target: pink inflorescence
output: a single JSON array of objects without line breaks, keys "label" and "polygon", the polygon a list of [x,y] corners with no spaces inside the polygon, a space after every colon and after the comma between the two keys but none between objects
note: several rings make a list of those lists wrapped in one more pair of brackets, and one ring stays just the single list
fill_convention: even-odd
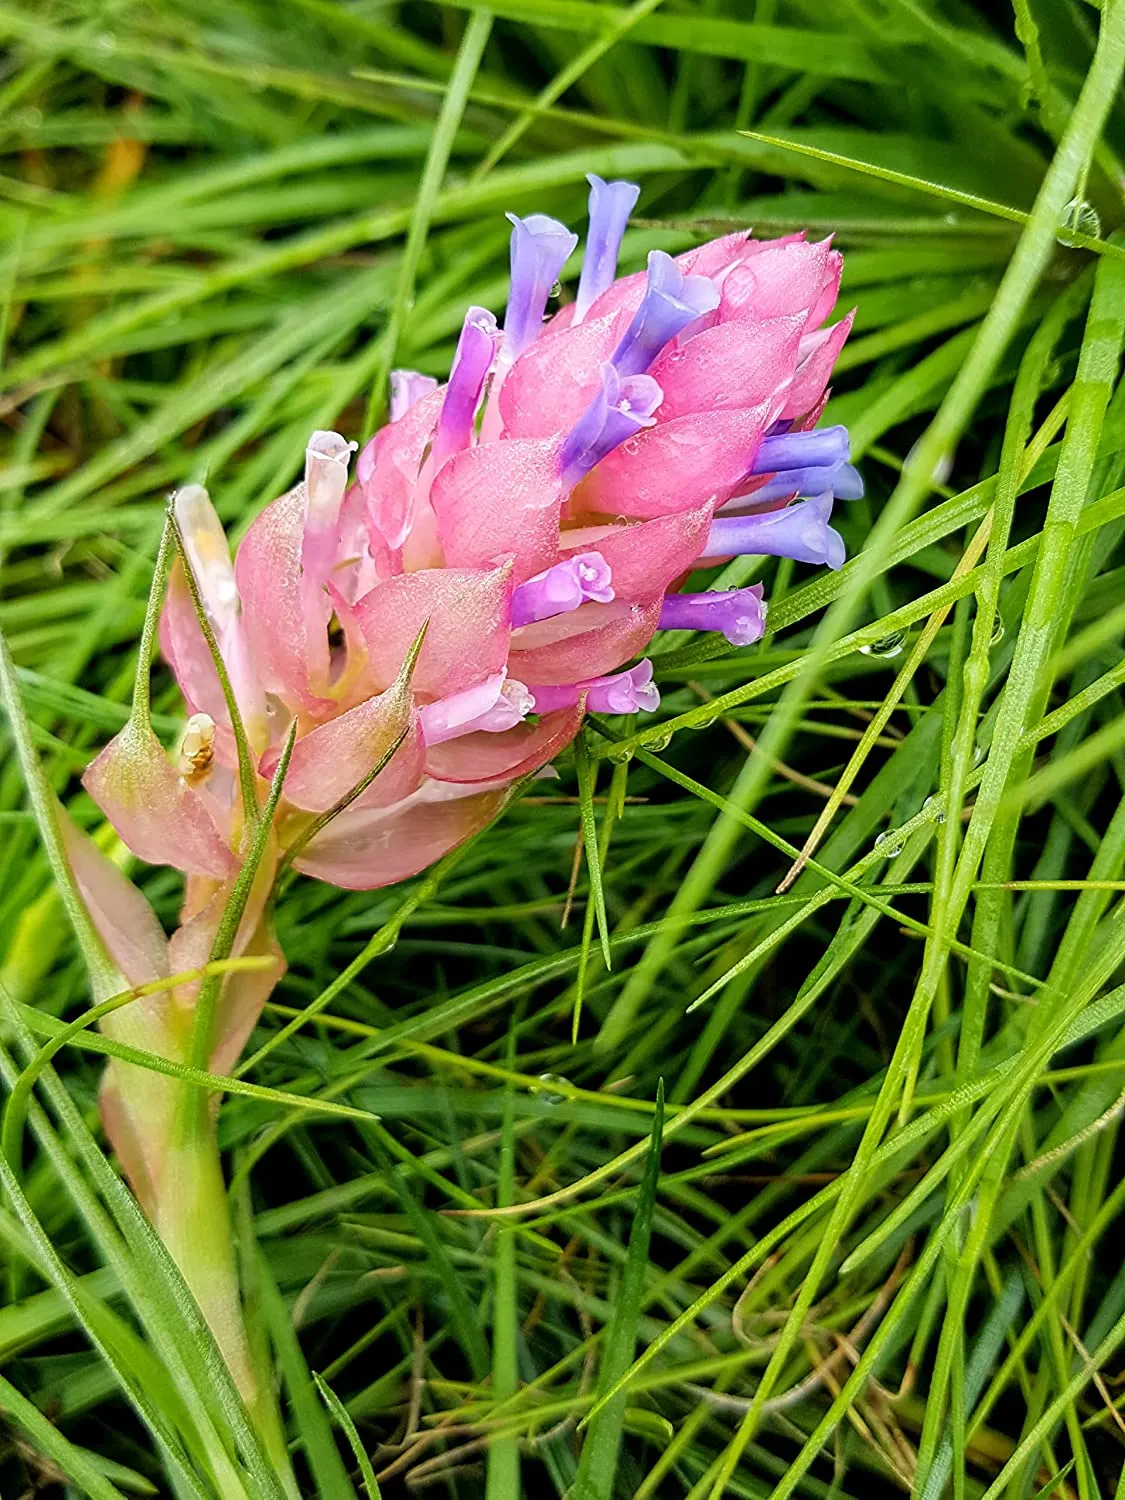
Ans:
[{"label": "pink inflorescence", "polygon": [[[841,254],[800,234],[763,242],[738,232],[675,257],[653,250],[645,272],[616,278],[617,254],[638,189],[591,177],[590,228],[576,301],[544,321],[548,299],[577,238],[544,214],[513,220],[511,293],[503,326],[478,306],[467,311],[447,385],[403,370],[392,376],[391,419],[351,461],[354,446],[332,431],[312,435],[302,482],[266,508],[249,529],[234,560],[206,492],[194,485],[177,493],[173,510],[262,776],[271,775],[292,721],[299,727],[277,824],[279,850],[348,795],[392,745],[398,747],[372,783],[301,849],[297,868],[344,887],[378,887],[416,873],[489,821],[515,779],[545,766],[574,738],[586,709],[615,714],[655,710],[660,700],[644,650],[658,629],[717,631],[737,647],[754,643],[765,628],[761,586],[699,593],[677,592],[695,566],[753,553],[840,567],[844,544],[830,525],[833,501],[862,493],[843,427],[817,428],[831,371],[853,319],[823,326],[838,297]],[[239,834],[235,746],[223,693],[182,572],[174,571],[163,610],[160,640],[194,718],[176,775],[124,763],[139,750],[115,741],[88,771],[86,784],[137,854],[219,882],[231,876]]]}]

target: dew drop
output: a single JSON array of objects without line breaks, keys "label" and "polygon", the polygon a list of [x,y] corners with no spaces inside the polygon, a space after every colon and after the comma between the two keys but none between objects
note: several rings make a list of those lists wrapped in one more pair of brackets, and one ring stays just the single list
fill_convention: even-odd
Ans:
[{"label": "dew drop", "polygon": [[634,750],[628,746],[616,746],[607,751],[607,757],[612,763],[617,765],[626,764],[633,758]]},{"label": "dew drop", "polygon": [[117,40],[114,34],[110,32],[101,32],[94,39],[94,46],[100,52],[107,54],[111,54],[116,50],[117,44]]},{"label": "dew drop", "polygon": [[943,805],[937,795],[930,795],[923,804],[922,811],[930,816],[933,821],[940,825],[946,822],[946,813]]},{"label": "dew drop", "polygon": [[1087,200],[1075,197],[1064,207],[1056,237],[1057,242],[1064,247],[1073,248],[1076,243],[1075,236],[1080,235],[1099,239],[1101,235],[1101,222],[1097,211]]},{"label": "dew drop", "polygon": [[906,631],[898,631],[859,648],[861,654],[873,657],[890,659],[901,654],[907,635]]},{"label": "dew drop", "polygon": [[903,844],[897,841],[898,837],[897,831],[893,833],[888,831],[883,831],[875,837],[874,848],[889,859],[896,858],[902,851]]},{"label": "dew drop", "polygon": [[997,615],[990,638],[990,646],[996,646],[1002,641],[1005,635],[1005,627],[1002,619]]},{"label": "dew drop", "polygon": [[549,298],[556,299],[560,297],[562,293],[562,286],[561,281],[556,280],[551,287],[549,293]]},{"label": "dew drop", "polygon": [[713,726],[717,720],[717,716],[713,715],[709,715],[700,718],[691,720],[687,726],[690,730],[704,730]]},{"label": "dew drop", "polygon": [[671,731],[667,731],[659,734],[650,739],[646,739],[646,748],[654,752],[659,752],[667,748],[671,742],[673,736]]},{"label": "dew drop", "polygon": [[552,1107],[565,1103],[567,1095],[556,1091],[560,1084],[569,1087],[569,1080],[562,1075],[548,1072],[538,1075],[538,1083],[545,1087],[536,1087],[534,1092],[541,1097],[545,1104]]},{"label": "dew drop", "polygon": [[631,454],[635,454],[639,451],[641,446],[639,440],[634,437],[628,439],[621,445],[624,451]]}]

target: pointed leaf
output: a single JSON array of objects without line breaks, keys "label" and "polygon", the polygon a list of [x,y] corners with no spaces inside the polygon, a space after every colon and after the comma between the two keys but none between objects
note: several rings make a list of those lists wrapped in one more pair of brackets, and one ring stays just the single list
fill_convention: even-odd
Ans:
[{"label": "pointed leaf", "polygon": [[612,968],[608,922],[602,878],[597,826],[593,798],[596,782],[596,770],[591,766],[584,735],[575,740],[574,750],[579,789],[581,822],[588,873],[606,970]]}]

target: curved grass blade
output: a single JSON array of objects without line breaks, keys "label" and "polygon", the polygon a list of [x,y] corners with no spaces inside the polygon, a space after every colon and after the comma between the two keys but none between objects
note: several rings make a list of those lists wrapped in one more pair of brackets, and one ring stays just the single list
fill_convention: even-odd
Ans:
[{"label": "curved grass blade", "polygon": [[344,1432],[353,1451],[369,1500],[381,1500],[381,1492],[371,1462],[353,1421],[345,1406],[320,1374],[313,1370],[312,1377],[321,1396],[334,1419]]},{"label": "curved grass blade", "polygon": [[355,1492],[344,1466],[323,1407],[316,1397],[316,1387],[305,1360],[290,1313],[285,1304],[265,1255],[259,1251],[257,1287],[286,1388],[299,1442],[304,1450],[314,1477],[318,1500],[356,1500]]}]

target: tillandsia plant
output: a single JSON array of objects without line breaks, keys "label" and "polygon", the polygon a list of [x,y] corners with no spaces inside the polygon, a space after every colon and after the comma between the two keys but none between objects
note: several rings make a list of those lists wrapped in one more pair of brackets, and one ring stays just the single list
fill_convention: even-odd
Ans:
[{"label": "tillandsia plant", "polygon": [[[121,1042],[222,1075],[233,1067],[285,965],[269,926],[270,894],[286,868],[350,889],[379,887],[414,875],[489,823],[519,781],[544,769],[577,735],[585,712],[655,711],[660,699],[644,650],[659,629],[715,631],[743,647],[763,634],[762,586],[685,594],[678,587],[697,566],[752,553],[839,567],[844,545],[829,524],[834,499],[861,493],[843,428],[817,429],[830,373],[852,319],[823,326],[837,299],[842,256],[798,234],[764,242],[738,232],[675,257],[653,250],[645,272],[616,278],[618,250],[638,188],[591,177],[589,240],[575,300],[544,321],[548,301],[577,238],[546,215],[512,220],[510,298],[502,329],[485,309],[468,309],[447,385],[408,371],[392,376],[390,421],[360,450],[333,431],[312,434],[302,481],[258,515],[232,558],[209,495],[195,484],[173,496],[130,722],[88,768],[84,784],[134,855],[184,872],[186,889],[181,925],[167,942],[143,898],[86,838],[68,835],[76,877],[124,988],[199,969],[209,958],[259,957],[257,969],[207,978],[117,1010],[103,1025]],[[133,1188],[185,1275],[249,1401],[257,1395],[242,1324],[212,1109],[199,1089],[117,1059],[108,1065],[101,1101],[105,1128]],[[148,711],[148,672],[165,574],[159,634],[191,715],[173,759],[156,738]]]}]

